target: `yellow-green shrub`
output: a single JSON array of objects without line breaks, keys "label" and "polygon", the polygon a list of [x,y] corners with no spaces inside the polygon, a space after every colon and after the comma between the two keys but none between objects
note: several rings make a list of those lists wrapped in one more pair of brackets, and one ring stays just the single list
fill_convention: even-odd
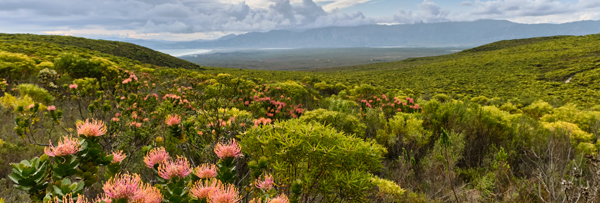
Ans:
[{"label": "yellow-green shrub", "polygon": [[17,86],[21,95],[26,95],[30,97],[35,101],[47,104],[51,103],[54,99],[54,97],[45,89],[33,84],[21,84]]},{"label": "yellow-green shrub", "polygon": [[539,118],[547,114],[552,113],[553,107],[548,103],[541,100],[539,100],[527,106],[522,109],[523,111],[524,112],[529,115],[536,118]]},{"label": "yellow-green shrub", "polygon": [[39,68],[35,65],[35,61],[30,58],[26,55],[17,53],[11,53],[0,51],[0,75],[12,79],[19,79],[25,76],[30,76],[39,71]]},{"label": "yellow-green shrub", "polygon": [[543,126],[547,129],[553,132],[563,132],[569,134],[572,140],[573,141],[582,142],[586,142],[591,141],[593,137],[591,134],[584,131],[579,128],[578,125],[571,123],[563,121],[557,121],[555,122],[542,122]]},{"label": "yellow-green shrub", "polygon": [[418,118],[417,114],[413,114],[403,113],[399,112],[391,119],[390,119],[386,125],[385,129],[378,131],[377,136],[377,141],[381,144],[387,146],[391,146],[395,144],[400,138],[403,143],[407,143],[416,144],[417,146],[421,146],[428,142],[432,132],[424,130],[423,125],[423,120]]},{"label": "yellow-green shrub", "polygon": [[355,116],[335,111],[331,111],[323,109],[316,109],[316,110],[305,112],[299,119],[305,122],[315,121],[324,125],[328,125],[340,131],[342,131],[348,134],[353,134],[359,137],[363,137],[365,132],[366,126]]}]

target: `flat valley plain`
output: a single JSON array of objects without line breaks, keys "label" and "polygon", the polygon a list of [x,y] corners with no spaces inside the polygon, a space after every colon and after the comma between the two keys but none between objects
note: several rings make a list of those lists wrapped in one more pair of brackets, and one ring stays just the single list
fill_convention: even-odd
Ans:
[{"label": "flat valley plain", "polygon": [[410,58],[433,56],[449,54],[457,52],[467,48],[463,47],[429,48],[409,48],[387,47],[359,47],[357,48],[312,48],[292,49],[228,50],[216,50],[211,53],[182,56],[180,58],[197,64],[203,66],[263,70],[295,70],[295,71],[359,65],[384,62],[398,61]]}]

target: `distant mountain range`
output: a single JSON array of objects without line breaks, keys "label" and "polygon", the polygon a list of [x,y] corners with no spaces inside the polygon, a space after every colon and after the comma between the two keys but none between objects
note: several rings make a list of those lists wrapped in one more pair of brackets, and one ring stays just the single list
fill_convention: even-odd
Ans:
[{"label": "distant mountain range", "polygon": [[237,48],[307,48],[330,47],[376,47],[387,46],[410,47],[472,47],[502,40],[561,35],[584,35],[600,33],[600,21],[582,21],[560,24],[521,24],[503,20],[480,20],[471,22],[455,22],[388,25],[368,25],[349,27],[327,27],[300,31],[288,30],[277,30],[266,32],[254,32],[238,35],[228,35],[216,40],[207,41],[167,42],[134,40],[130,42],[156,49],[196,49]]}]

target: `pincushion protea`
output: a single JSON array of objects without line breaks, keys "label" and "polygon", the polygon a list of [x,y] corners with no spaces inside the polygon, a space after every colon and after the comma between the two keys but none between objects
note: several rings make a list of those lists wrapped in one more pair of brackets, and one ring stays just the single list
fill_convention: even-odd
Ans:
[{"label": "pincushion protea", "polygon": [[215,165],[213,164],[203,164],[195,168],[194,173],[198,178],[203,179],[208,179],[213,178],[217,176],[217,169]]},{"label": "pincushion protea", "polygon": [[115,200],[125,199],[128,202],[135,202],[141,199],[145,194],[141,193],[144,191],[143,184],[139,176],[140,175],[135,174],[131,175],[127,174],[119,174],[112,178],[107,181],[103,187],[105,194],[109,197]]},{"label": "pincushion protea", "polygon": [[192,171],[192,169],[187,159],[183,157],[177,156],[179,157],[175,160],[169,160],[165,162],[159,166],[159,174],[163,179],[170,180],[177,177],[178,178],[183,178],[190,174]]},{"label": "pincushion protea", "polygon": [[283,194],[278,195],[276,198],[271,199],[268,203],[289,203],[289,200],[287,196]]},{"label": "pincushion protea", "polygon": [[223,187],[221,182],[215,179],[211,179],[213,180],[205,181],[197,181],[195,185],[190,189],[190,195],[200,200],[205,199],[207,200],[211,198],[209,197],[214,194]]},{"label": "pincushion protea", "polygon": [[77,133],[86,137],[98,137],[104,135],[107,131],[107,129],[102,120],[88,119],[84,122],[80,122],[76,124],[77,128]]},{"label": "pincushion protea", "polygon": [[240,146],[235,139],[232,139],[226,143],[219,143],[214,147],[214,151],[220,159],[223,159],[235,157],[236,158],[240,156],[241,148]]},{"label": "pincushion protea", "polygon": [[173,115],[168,115],[165,120],[165,124],[167,124],[169,126],[177,125],[181,122],[181,118],[180,116],[176,114],[171,114]]},{"label": "pincushion protea", "polygon": [[235,186],[230,184],[231,185],[224,186],[222,187],[218,190],[214,191],[212,195],[209,196],[209,202],[214,203],[235,203],[240,202],[241,198],[240,197],[237,189]]},{"label": "pincushion protea", "polygon": [[143,196],[142,197],[138,202],[149,203],[158,203],[162,202],[162,196],[159,189],[148,184],[147,183],[144,187],[144,189],[142,192]]},{"label": "pincushion protea", "polygon": [[72,155],[80,151],[80,146],[79,142],[76,138],[68,137],[63,137],[63,140],[59,141],[59,142],[58,146],[53,146],[51,142],[50,141],[49,147],[44,148],[44,153],[49,156],[55,157],[56,156],[63,156]]},{"label": "pincushion protea", "polygon": [[126,154],[125,156],[122,151],[117,151],[119,152],[112,152],[113,158],[112,164],[113,163],[119,163],[126,158]]},{"label": "pincushion protea", "polygon": [[144,158],[144,161],[147,167],[150,168],[155,168],[153,167],[157,164],[161,164],[167,161],[169,157],[169,155],[163,147],[159,147],[161,148],[157,148],[150,150]]},{"label": "pincushion protea", "polygon": [[260,189],[267,191],[272,189],[273,187],[273,176],[271,175],[266,175],[264,181],[260,181],[258,178],[255,182],[255,186]]}]

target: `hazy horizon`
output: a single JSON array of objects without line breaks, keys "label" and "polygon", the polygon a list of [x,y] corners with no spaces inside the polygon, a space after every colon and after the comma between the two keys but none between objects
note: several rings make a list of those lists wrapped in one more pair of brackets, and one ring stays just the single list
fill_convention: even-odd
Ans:
[{"label": "hazy horizon", "polygon": [[217,39],[226,35],[253,32],[265,32],[273,30],[298,30],[336,26],[353,26],[375,24],[403,24],[474,21],[482,19],[505,20],[518,23],[534,24],[545,23],[562,23],[586,20],[600,20],[600,0],[504,0],[474,1],[452,0],[445,1],[437,0],[260,0],[203,0],[199,1],[181,0],[152,1],[144,0],[119,1],[114,0],[73,3],[65,0],[0,0],[0,33],[22,33],[67,35],[99,39],[122,38],[175,41],[204,40]]}]

